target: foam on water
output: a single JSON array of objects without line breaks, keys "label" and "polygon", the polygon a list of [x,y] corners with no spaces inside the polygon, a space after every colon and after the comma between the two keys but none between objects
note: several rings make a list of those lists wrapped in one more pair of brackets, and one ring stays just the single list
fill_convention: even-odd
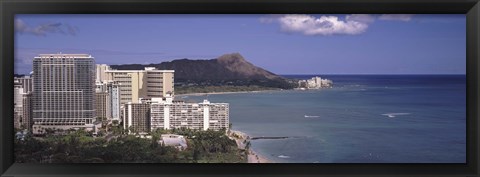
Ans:
[{"label": "foam on water", "polygon": [[412,113],[384,113],[386,114],[382,114],[380,115],[386,116],[392,118],[396,117],[397,116],[409,115]]}]

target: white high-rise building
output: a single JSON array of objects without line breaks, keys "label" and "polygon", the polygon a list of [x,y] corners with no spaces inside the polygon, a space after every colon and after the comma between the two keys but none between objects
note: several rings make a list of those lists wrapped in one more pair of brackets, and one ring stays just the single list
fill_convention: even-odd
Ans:
[{"label": "white high-rise building", "polygon": [[121,96],[120,85],[115,82],[108,82],[107,85],[107,91],[110,97],[110,107],[111,111],[110,116],[111,114],[111,120],[114,121],[120,122],[121,120],[121,105],[120,100],[121,102]]},{"label": "white high-rise building", "polygon": [[222,128],[229,129],[229,103],[210,103],[207,99],[200,103],[187,103],[183,101],[175,101],[170,97],[168,96],[164,99],[159,99],[155,101],[152,99],[150,115],[151,131],[158,129],[187,128],[191,129],[206,130],[210,129],[215,130],[221,130]]},{"label": "white high-rise building", "polygon": [[41,54],[33,59],[33,79],[34,85],[33,90],[33,119],[34,123],[33,130],[34,133],[42,133],[42,129],[49,128],[61,129],[80,128],[93,128],[93,122],[96,118],[95,107],[95,62],[93,57],[87,54]]}]

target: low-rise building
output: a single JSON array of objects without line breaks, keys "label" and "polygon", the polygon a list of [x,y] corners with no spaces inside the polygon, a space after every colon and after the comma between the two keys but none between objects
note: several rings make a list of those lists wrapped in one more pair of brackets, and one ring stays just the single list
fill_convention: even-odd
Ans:
[{"label": "low-rise building", "polygon": [[182,135],[170,134],[165,134],[161,135],[161,140],[160,140],[157,142],[163,146],[171,146],[181,151],[186,149],[188,147],[186,139]]}]

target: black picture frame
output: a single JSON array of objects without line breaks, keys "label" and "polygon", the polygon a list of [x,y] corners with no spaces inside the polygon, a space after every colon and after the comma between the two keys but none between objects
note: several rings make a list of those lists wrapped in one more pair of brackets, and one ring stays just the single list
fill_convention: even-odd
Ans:
[{"label": "black picture frame", "polygon": [[[1,33],[0,86],[0,114],[0,175],[5,176],[293,176],[431,176],[479,176],[479,113],[479,97],[478,78],[479,74],[480,8],[479,0],[139,0],[118,0],[114,1],[106,0],[42,0],[2,0],[0,4],[1,20],[0,18]],[[462,164],[292,164],[24,164],[14,163],[13,150],[13,95],[14,53],[14,14],[158,14],[290,14],[295,13],[320,14],[340,14],[355,13],[378,14],[466,14],[467,24],[467,70],[467,164]]]}]

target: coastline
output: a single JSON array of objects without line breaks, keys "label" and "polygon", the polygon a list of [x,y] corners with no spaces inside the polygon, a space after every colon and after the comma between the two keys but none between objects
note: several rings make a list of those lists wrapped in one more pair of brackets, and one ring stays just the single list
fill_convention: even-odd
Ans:
[{"label": "coastline", "polygon": [[240,131],[236,130],[230,130],[229,136],[230,138],[235,140],[239,149],[248,150],[248,156],[247,154],[248,163],[274,163],[274,162],[257,153],[249,147],[248,148],[250,141],[250,136]]},{"label": "coastline", "polygon": [[174,95],[176,96],[195,96],[210,95],[223,94],[227,94],[244,93],[258,93],[272,91],[281,91],[276,89],[274,90],[264,90],[250,91],[246,91],[230,92],[217,92],[201,93],[193,93],[179,94]]}]

